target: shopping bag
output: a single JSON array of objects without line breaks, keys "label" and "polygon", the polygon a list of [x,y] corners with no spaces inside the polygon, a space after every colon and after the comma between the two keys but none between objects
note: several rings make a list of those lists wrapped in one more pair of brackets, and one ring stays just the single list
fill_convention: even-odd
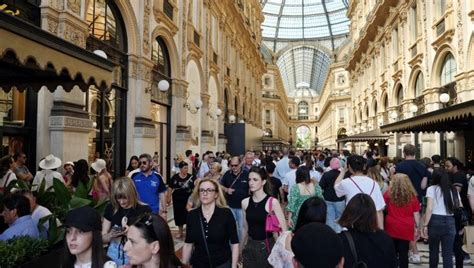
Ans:
[{"label": "shopping bag", "polygon": [[467,252],[467,253],[474,254],[474,225],[470,225],[472,226],[465,226],[464,229],[464,241],[463,250]]}]

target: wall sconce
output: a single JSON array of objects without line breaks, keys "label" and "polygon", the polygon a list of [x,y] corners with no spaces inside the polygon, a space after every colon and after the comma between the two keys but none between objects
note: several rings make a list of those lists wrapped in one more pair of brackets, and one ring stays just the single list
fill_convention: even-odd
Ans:
[{"label": "wall sconce", "polygon": [[219,118],[222,113],[222,110],[219,108],[218,108],[214,111],[216,112],[210,112],[210,110],[207,114],[211,119],[216,120]]},{"label": "wall sconce", "polygon": [[228,117],[230,123],[234,123],[236,119],[235,115],[230,115],[229,118]]},{"label": "wall sconce", "polygon": [[442,93],[439,97],[440,102],[443,104],[444,107],[449,101],[450,99],[450,97],[448,93]]},{"label": "wall sconce", "polygon": [[242,119],[238,122],[240,123],[244,123],[246,122]]},{"label": "wall sconce", "polygon": [[187,109],[188,109],[189,112],[193,114],[196,114],[202,106],[203,104],[201,100],[199,99],[198,99],[194,101],[192,105],[188,102],[187,102],[182,106]]},{"label": "wall sconce", "polygon": [[414,104],[413,103],[410,107],[410,111],[413,113],[416,113],[418,111],[418,107]]},{"label": "wall sconce", "polygon": [[390,115],[391,118],[395,120],[396,119],[398,118],[398,113],[395,111],[393,111]]},{"label": "wall sconce", "polygon": [[163,93],[167,92],[170,86],[169,82],[168,81],[163,79],[164,80],[160,80],[157,84],[155,81],[153,81],[150,83],[150,87],[146,88],[145,89],[145,93],[151,93],[153,96],[153,90],[156,86],[157,87],[159,91]]}]

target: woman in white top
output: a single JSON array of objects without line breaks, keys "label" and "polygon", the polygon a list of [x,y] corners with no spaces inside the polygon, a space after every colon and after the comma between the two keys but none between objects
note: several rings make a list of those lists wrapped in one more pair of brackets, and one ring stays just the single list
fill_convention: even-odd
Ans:
[{"label": "woman in white top", "polygon": [[424,237],[429,238],[429,263],[431,268],[438,267],[439,257],[439,245],[441,242],[443,263],[443,268],[453,267],[453,262],[452,258],[454,241],[456,231],[455,228],[454,210],[461,205],[459,195],[456,190],[452,185],[448,175],[444,170],[438,169],[433,172],[432,180],[433,185],[427,188],[427,205],[423,229],[422,233]]}]

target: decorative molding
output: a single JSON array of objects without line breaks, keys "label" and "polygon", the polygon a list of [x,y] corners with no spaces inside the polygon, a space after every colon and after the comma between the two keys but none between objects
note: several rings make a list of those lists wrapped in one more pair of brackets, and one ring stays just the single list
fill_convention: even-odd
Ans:
[{"label": "decorative molding", "polygon": [[143,54],[145,55],[149,55],[150,51],[150,34],[149,30],[150,12],[151,8],[150,3],[151,0],[145,0],[144,10],[143,27]]},{"label": "decorative molding", "polygon": [[57,131],[74,132],[78,132],[87,133],[93,131],[93,121],[87,118],[88,119],[66,116],[49,116],[49,127],[50,131]]}]

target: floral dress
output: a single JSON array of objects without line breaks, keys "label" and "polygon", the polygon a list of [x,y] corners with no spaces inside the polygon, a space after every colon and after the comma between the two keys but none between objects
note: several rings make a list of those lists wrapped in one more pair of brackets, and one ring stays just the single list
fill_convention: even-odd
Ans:
[{"label": "floral dress", "polygon": [[290,192],[288,198],[288,203],[287,207],[286,207],[289,212],[292,212],[292,221],[294,225],[296,225],[300,208],[304,201],[311,197],[316,196],[321,198],[324,199],[322,195],[322,190],[319,184],[315,184],[314,189],[314,194],[308,194],[300,193],[300,188],[298,184],[291,187]]}]

